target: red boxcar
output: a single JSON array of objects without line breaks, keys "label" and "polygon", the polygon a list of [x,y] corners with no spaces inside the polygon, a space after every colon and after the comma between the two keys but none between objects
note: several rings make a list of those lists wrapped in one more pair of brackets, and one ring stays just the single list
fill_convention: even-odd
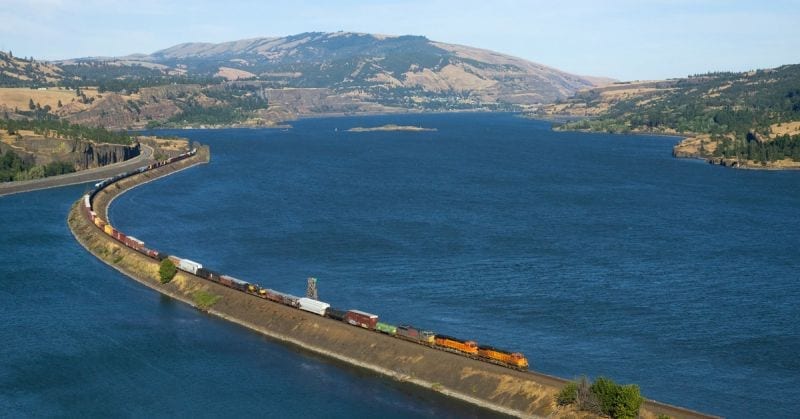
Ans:
[{"label": "red boxcar", "polygon": [[352,325],[358,326],[372,330],[374,330],[376,325],[378,321],[378,316],[376,315],[357,310],[349,310],[345,315],[345,321]]},{"label": "red boxcar", "polygon": [[132,236],[128,236],[125,241],[125,243],[127,246],[140,251],[144,248],[144,242]]}]

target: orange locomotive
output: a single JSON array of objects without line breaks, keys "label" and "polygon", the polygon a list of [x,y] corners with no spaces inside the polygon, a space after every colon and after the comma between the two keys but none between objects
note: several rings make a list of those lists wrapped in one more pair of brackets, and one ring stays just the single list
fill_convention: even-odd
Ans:
[{"label": "orange locomotive", "polygon": [[451,350],[471,355],[478,355],[478,347],[476,342],[472,341],[467,341],[444,335],[435,335],[434,342],[435,346],[441,347],[447,350]]},{"label": "orange locomotive", "polygon": [[479,356],[488,360],[491,362],[514,367],[520,369],[528,369],[528,360],[522,353],[513,353],[487,346],[478,346],[478,353]]}]

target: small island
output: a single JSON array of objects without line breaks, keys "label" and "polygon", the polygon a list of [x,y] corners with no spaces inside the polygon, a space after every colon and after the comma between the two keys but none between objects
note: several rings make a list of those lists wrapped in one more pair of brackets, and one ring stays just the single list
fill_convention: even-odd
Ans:
[{"label": "small island", "polygon": [[346,131],[351,132],[364,132],[387,131],[395,131],[418,132],[426,132],[437,131],[437,128],[427,128],[419,126],[400,125],[392,124],[388,124],[383,126],[373,127],[357,127],[351,128]]}]

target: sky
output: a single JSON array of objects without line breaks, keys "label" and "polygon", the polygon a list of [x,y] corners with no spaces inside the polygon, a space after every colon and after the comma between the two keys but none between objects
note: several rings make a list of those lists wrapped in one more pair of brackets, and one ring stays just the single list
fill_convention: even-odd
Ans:
[{"label": "sky", "polygon": [[134,53],[149,53],[185,42],[221,42],[254,37],[291,35],[311,31],[347,31],[399,35],[423,35],[433,40],[490,49],[581,75],[602,76],[623,80],[661,79],[715,71],[744,71],[800,62],[800,0],[485,0],[294,0],[290,1],[126,0],[0,0],[0,50],[13,52],[15,56],[49,60],[93,56],[119,56]]}]

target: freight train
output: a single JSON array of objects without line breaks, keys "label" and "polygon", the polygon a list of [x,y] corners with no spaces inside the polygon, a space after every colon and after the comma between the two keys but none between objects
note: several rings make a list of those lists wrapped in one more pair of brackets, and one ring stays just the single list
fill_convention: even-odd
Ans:
[{"label": "freight train", "polygon": [[168,255],[146,246],[144,242],[132,236],[125,235],[95,213],[92,206],[95,195],[104,188],[122,179],[167,165],[190,157],[196,154],[196,148],[188,152],[99,182],[82,199],[83,214],[104,233],[123,245],[157,261],[168,259],[172,261],[178,269],[201,278],[256,297],[311,313],[350,325],[433,348],[519,370],[527,370],[529,366],[527,358],[521,353],[508,351],[488,346],[481,346],[471,340],[465,340],[420,329],[407,325],[396,326],[379,321],[380,316],[355,309],[345,310],[333,307],[329,303],[305,297],[299,297],[277,291],[211,270],[200,263],[172,255]]}]

